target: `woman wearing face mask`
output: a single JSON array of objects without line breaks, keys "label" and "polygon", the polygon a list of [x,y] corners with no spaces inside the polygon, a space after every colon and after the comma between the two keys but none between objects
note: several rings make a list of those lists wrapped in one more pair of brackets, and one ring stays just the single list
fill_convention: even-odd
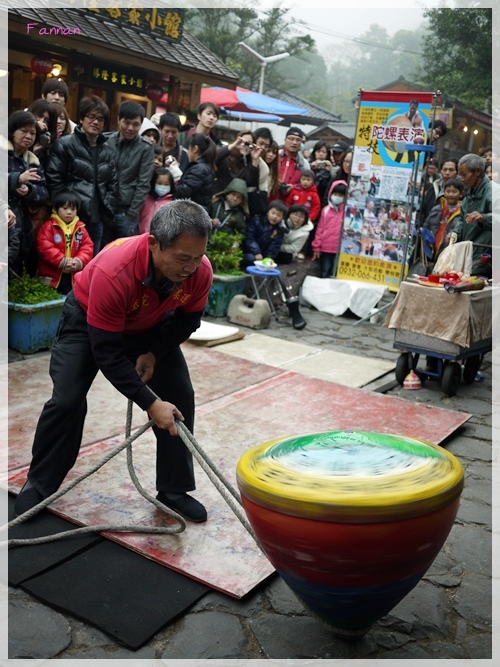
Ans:
[{"label": "woman wearing face mask", "polygon": [[348,150],[343,157],[340,165],[340,169],[336,173],[336,175],[332,176],[324,193],[322,200],[322,205],[324,206],[328,205],[329,201],[330,193],[332,184],[336,181],[343,180],[348,184],[350,176],[353,154],[352,150]]},{"label": "woman wearing face mask", "polygon": [[329,192],[329,203],[322,210],[312,245],[313,255],[313,260],[320,259],[321,278],[332,278],[336,255],[338,254],[341,238],[344,213],[344,205],[347,189],[347,184],[345,180],[337,180],[332,183]]},{"label": "woman wearing face mask", "polygon": [[139,226],[139,233],[149,233],[152,218],[157,209],[173,200],[175,192],[175,187],[173,175],[167,168],[162,167],[154,171],[151,181],[150,191],[147,196],[140,215]]}]

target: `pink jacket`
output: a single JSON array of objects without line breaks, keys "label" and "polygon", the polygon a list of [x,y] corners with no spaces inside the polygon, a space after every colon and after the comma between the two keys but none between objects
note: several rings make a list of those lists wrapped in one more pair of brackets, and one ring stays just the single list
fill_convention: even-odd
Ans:
[{"label": "pink jacket", "polygon": [[[340,244],[343,222],[345,204],[338,205],[337,210],[329,203],[322,209],[319,221],[317,225],[315,236],[311,246],[314,252],[338,253]],[[337,180],[332,183],[328,195],[328,201],[330,201],[330,197],[335,186],[341,183],[346,184],[344,180]]]},{"label": "pink jacket", "polygon": [[156,199],[150,194],[147,195],[142,209],[140,214],[139,227],[139,234],[147,232],[149,233],[151,221],[154,214],[160,207],[170,202],[173,198],[170,193]]}]

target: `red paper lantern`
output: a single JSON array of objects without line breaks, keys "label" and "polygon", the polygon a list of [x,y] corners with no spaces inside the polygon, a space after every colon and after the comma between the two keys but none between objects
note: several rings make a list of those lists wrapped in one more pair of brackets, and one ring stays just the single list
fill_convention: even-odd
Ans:
[{"label": "red paper lantern", "polygon": [[33,57],[31,60],[31,70],[37,74],[44,75],[50,73],[53,67],[53,63],[51,59],[46,57]]},{"label": "red paper lantern", "polygon": [[156,84],[150,84],[146,89],[146,97],[152,101],[159,102],[164,94],[162,85]]}]

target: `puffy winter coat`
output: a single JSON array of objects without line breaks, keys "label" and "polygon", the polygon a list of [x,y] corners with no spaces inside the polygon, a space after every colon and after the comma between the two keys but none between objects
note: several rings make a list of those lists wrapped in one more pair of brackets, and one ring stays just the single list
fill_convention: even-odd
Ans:
[{"label": "puffy winter coat", "polygon": [[190,163],[176,186],[175,199],[190,199],[195,202],[208,209],[212,198],[212,191],[214,175],[209,164],[202,158]]},{"label": "puffy winter coat", "polygon": [[297,204],[303,205],[308,210],[309,219],[315,222],[319,217],[321,210],[321,203],[316,186],[314,185],[305,190],[299,183],[291,192],[286,199],[286,205],[288,208]]},{"label": "puffy winter coat", "polygon": [[76,127],[73,134],[60,137],[54,144],[49,157],[46,176],[49,191],[52,197],[57,193],[64,191],[76,192],[81,198],[81,205],[79,209],[79,217],[86,223],[92,221],[92,205],[95,194],[97,195],[96,210],[102,221],[106,223],[113,221],[116,206],[117,172],[116,166],[117,160],[116,153],[107,143],[107,138],[102,134],[98,136],[96,146],[92,148],[85,133],[80,127]]},{"label": "puffy winter coat", "polygon": [[[16,154],[11,143],[8,141],[8,204],[16,216],[16,227],[20,243],[18,263],[14,263],[14,270],[21,273],[23,269],[22,262],[26,260],[33,246],[32,222],[29,209],[38,207],[44,204],[48,198],[48,193],[43,169],[37,157],[27,149],[21,157]],[[20,196],[15,192],[19,185],[18,180],[21,173],[36,167],[38,176],[42,177],[37,181],[26,182],[29,190],[25,196]]]},{"label": "puffy winter coat", "polygon": [[[36,243],[38,254],[38,275],[43,278],[50,278],[50,287],[57,288],[61,280],[66,256],[66,251],[65,233],[58,218],[53,217],[44,223],[37,236]],[[71,239],[71,257],[80,259],[84,267],[93,257],[94,245],[83,223],[79,219],[74,228]],[[73,283],[74,274],[70,274]]]},{"label": "puffy winter coat", "polygon": [[276,258],[281,248],[283,237],[287,228],[283,221],[277,225],[271,225],[266,215],[258,215],[252,217],[247,223],[244,244],[244,251],[253,255],[261,254],[265,257]]},{"label": "puffy winter coat", "polygon": [[[316,228],[316,232],[312,245],[313,252],[338,253],[340,244],[344,213],[344,203],[335,208],[330,202],[322,210],[320,218]],[[329,189],[328,200],[329,200],[335,186],[341,183],[347,185],[344,180],[333,181]]]},{"label": "puffy winter coat", "polygon": [[302,250],[308,238],[310,233],[314,228],[313,223],[309,220],[299,228],[291,227],[285,232],[280,251],[282,252],[291,254],[295,258]]}]

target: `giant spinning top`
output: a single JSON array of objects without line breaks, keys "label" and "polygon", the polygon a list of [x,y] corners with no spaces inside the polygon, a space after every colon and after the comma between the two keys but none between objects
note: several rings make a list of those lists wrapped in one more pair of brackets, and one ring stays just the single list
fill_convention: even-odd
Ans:
[{"label": "giant spinning top", "polygon": [[463,471],[460,462],[451,454],[437,445],[404,436],[353,431],[333,431],[278,439],[255,446],[241,457],[237,466],[237,480],[246,513],[264,552],[283,579],[314,615],[327,622],[342,637],[355,637],[364,634],[374,622],[389,612],[420,580],[432,563],[446,540],[455,519],[463,486]]}]

